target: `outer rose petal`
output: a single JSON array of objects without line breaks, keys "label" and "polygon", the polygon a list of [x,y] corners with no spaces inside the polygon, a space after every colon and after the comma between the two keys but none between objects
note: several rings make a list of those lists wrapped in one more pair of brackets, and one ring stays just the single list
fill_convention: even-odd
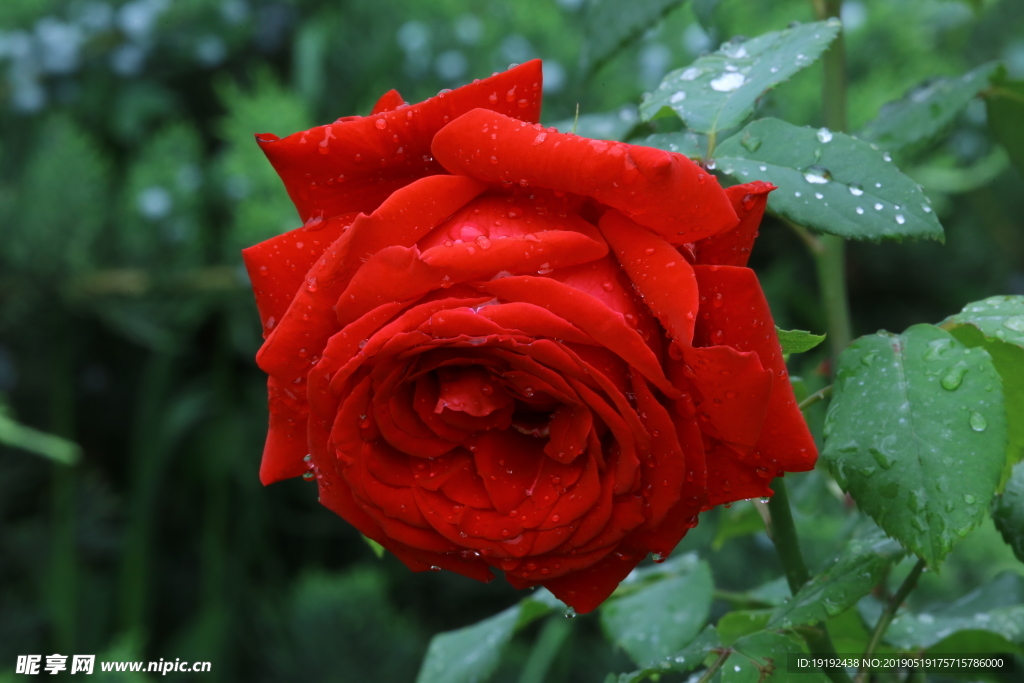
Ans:
[{"label": "outer rose petal", "polygon": [[[771,475],[777,475],[784,471],[805,471],[813,468],[817,455],[816,446],[795,400],[769,308],[754,272],[750,269],[732,266],[696,266],[695,270],[702,295],[707,301],[700,310],[694,344],[719,344],[757,353],[763,367],[773,372],[775,376],[762,434],[754,448],[757,465],[769,469]],[[716,301],[723,301],[721,306],[714,305]]]},{"label": "outer rose petal", "polygon": [[477,109],[463,115],[437,133],[432,144],[433,155],[449,171],[474,177],[493,183],[507,182],[565,191],[590,197],[619,210],[636,222],[657,232],[675,244],[690,242],[733,228],[737,222],[735,211],[715,178],[684,156],[646,147],[588,139],[543,129],[486,109]]},{"label": "outer rose petal", "polygon": [[676,342],[686,345],[691,344],[699,301],[697,283],[692,267],[675,248],[658,235],[644,229],[615,211],[608,211],[600,220],[600,229],[635,287],[649,308]]},{"label": "outer rose petal", "polygon": [[356,218],[356,214],[344,214],[325,221],[312,221],[307,225],[287,232],[243,250],[242,255],[253,290],[266,337],[284,316],[296,293],[305,281],[306,275],[316,261]]},{"label": "outer rose petal", "polygon": [[430,155],[431,142],[437,131],[466,112],[478,107],[489,108],[528,121],[537,121],[540,109],[541,62],[534,60],[497,75],[437,96],[415,105],[390,110],[398,94],[383,103],[389,110],[366,117],[346,117],[334,123],[294,134],[282,139],[270,134],[257,136],[257,141],[280,176],[303,221],[316,216],[327,218],[348,212],[371,212],[395,190],[419,178],[443,172]]},{"label": "outer rose petal", "polygon": [[397,90],[393,89],[388,91],[380,97],[371,111],[371,115],[392,111],[405,104],[405,100]]},{"label": "outer rose petal", "polygon": [[482,183],[450,176],[430,176],[394,192],[372,215],[359,217],[327,250],[323,258],[306,273],[305,286],[300,287],[286,313],[267,339],[257,356],[257,362],[264,371],[286,382],[302,377],[308,370],[311,363],[308,358],[324,347],[328,338],[339,329],[332,310],[338,298],[362,263],[363,259],[390,245],[411,245],[454,211],[479,194],[485,187]]},{"label": "outer rose petal", "polygon": [[777,188],[768,182],[755,181],[747,184],[733,186],[726,188],[726,192],[739,218],[739,223],[735,228],[704,239],[695,244],[696,262],[701,264],[745,266],[747,262],[763,216],[768,197],[768,193]]},{"label": "outer rose petal", "polygon": [[269,427],[260,469],[260,481],[265,485],[303,474],[307,469],[307,464],[302,460],[309,451],[306,434],[309,409],[305,396],[305,392],[301,390],[296,394],[287,386],[283,386],[273,378],[268,378],[268,393]]}]

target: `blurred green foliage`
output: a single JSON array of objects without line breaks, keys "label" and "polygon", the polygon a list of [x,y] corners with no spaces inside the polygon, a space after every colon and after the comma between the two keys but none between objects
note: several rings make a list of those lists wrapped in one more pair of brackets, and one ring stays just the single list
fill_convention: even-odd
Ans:
[{"label": "blurred green foliage", "polygon": [[[12,419],[80,444],[82,460],[72,468],[0,445],[0,681],[19,654],[61,651],[115,658],[212,660],[208,681],[412,681],[431,635],[492,616],[521,597],[501,583],[485,587],[451,575],[411,575],[392,558],[377,559],[353,529],[317,505],[314,488],[297,479],[262,490],[256,479],[265,422],[263,377],[252,361],[261,332],[237,250],[298,224],[286,194],[251,138],[257,132],[285,134],[344,115],[366,113],[380,94],[395,86],[410,102],[532,57],[545,58],[545,121],[618,110],[657,85],[662,76],[735,35],[752,36],[814,18],[810,1],[700,3],[702,23],[685,3],[591,74],[580,66],[584,0],[438,0],[4,0],[0,5],[0,383]],[[986,134],[986,106],[976,99],[935,142],[902,151],[895,161],[924,187],[946,227],[946,244],[850,245],[849,278],[857,333],[936,321],[987,295],[1024,292],[1024,204],[1018,145],[1009,138],[1009,156]],[[847,0],[843,17],[849,58],[851,126],[857,129],[916,84],[1002,59],[1010,79],[1024,79],[1024,4],[1016,0]],[[777,559],[748,502],[706,514],[678,551],[701,550],[721,590],[749,590],[778,574]],[[767,222],[752,261],[770,298],[778,326],[823,332],[812,265],[798,238],[780,224]],[[852,533],[850,503],[823,472],[791,478],[798,527],[812,568],[834,556]],[[1022,570],[988,521],[954,550],[941,576],[926,573],[913,599],[923,604],[957,598],[1004,570]],[[630,666],[622,651],[608,651],[595,619],[576,619],[545,680],[593,681]],[[760,111],[797,124],[821,125],[818,65],[766,95]],[[517,681],[541,625],[517,635],[494,680]],[[792,359],[809,392],[823,387],[823,348]],[[988,114],[1006,126],[999,100],[989,98]],[[808,413],[816,430],[824,417],[818,405]],[[910,568],[905,562],[889,577],[895,585]]]}]

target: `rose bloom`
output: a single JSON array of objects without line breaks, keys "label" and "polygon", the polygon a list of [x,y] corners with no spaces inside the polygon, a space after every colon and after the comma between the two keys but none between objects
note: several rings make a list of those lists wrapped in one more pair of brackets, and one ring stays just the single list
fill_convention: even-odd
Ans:
[{"label": "rose bloom", "polygon": [[755,274],[745,266],[772,185],[758,182],[722,189],[714,176],[678,153],[584,138],[540,126],[541,67],[534,61],[411,106],[390,90],[366,117],[354,116],[288,136],[260,135],[256,138],[283,181],[305,225],[244,250],[266,336],[257,361],[268,375],[270,426],[260,474],[264,484],[299,475],[317,481],[321,502],[416,571],[446,569],[485,582],[499,569],[517,589],[542,585],[581,614],[596,608],[649,552],[663,559],[709,507],[769,495],[772,477],[813,467],[817,450],[795,402],[770,312]]}]

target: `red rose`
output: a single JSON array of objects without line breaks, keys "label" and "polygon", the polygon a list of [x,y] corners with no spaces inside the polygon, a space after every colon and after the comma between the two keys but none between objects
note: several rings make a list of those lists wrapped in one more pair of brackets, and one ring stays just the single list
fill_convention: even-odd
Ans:
[{"label": "red rose", "polygon": [[257,359],[269,378],[270,428],[261,470],[263,483],[300,475],[317,479],[321,501],[416,571],[443,568],[486,582],[497,567],[515,587],[543,585],[580,613],[596,608],[649,552],[666,556],[697,521],[698,513],[716,504],[771,495],[769,483],[775,475],[812,468],[817,453],[792,393],[769,309],[753,271],[744,267],[772,185],[757,182],[722,190],[715,178],[683,156],[640,146],[586,139],[539,126],[540,64],[535,61],[409,107],[391,90],[367,117],[352,117],[283,138],[258,136],[306,225],[250,248],[244,254],[267,337]]}]

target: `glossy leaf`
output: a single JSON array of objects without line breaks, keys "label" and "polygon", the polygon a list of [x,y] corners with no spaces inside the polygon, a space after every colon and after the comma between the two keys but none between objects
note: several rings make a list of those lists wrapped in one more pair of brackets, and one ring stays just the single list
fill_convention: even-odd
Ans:
[{"label": "glossy leaf", "polygon": [[1005,407],[1007,416],[1008,438],[1007,457],[1003,472],[1003,484],[1007,480],[1014,465],[1024,459],[1024,296],[997,296],[969,304],[959,313],[948,318],[940,325],[968,347],[983,347],[989,354],[1002,381]]},{"label": "glossy leaf", "polygon": [[722,667],[721,683],[761,683],[765,681],[773,681],[779,683],[786,681],[805,681],[809,683],[823,683],[827,680],[824,675],[817,671],[789,674],[787,670],[787,660],[790,653],[807,652],[805,643],[798,638],[769,631],[760,631],[746,636],[737,641],[733,646],[734,651]]},{"label": "glossy leaf", "polygon": [[656,134],[635,142],[640,145],[652,147],[682,154],[692,159],[702,160],[707,149],[707,137],[691,132],[679,132]]},{"label": "glossy leaf", "polygon": [[855,604],[881,580],[887,567],[904,555],[899,545],[878,530],[861,538],[853,538],[842,551],[805,585],[801,587],[797,594],[774,613],[768,623],[768,628],[792,628],[796,626],[817,624],[839,614]]},{"label": "glossy leaf", "polygon": [[997,63],[988,63],[961,76],[932,79],[915,87],[899,100],[884,105],[878,116],[861,130],[858,137],[875,143],[884,149],[897,151],[911,145],[933,139],[943,132],[968,103],[989,85],[989,80],[997,67]]},{"label": "glossy leaf", "polygon": [[826,419],[824,456],[842,488],[891,536],[934,567],[945,557],[954,543],[984,518],[1002,472],[1006,442],[1006,422],[1000,381],[988,353],[979,348],[969,349],[943,330],[929,325],[916,325],[901,335],[881,333],[857,339],[839,358],[833,397]]},{"label": "glossy leaf", "polygon": [[996,498],[993,507],[993,518],[996,526],[999,530],[1007,544],[1012,548],[1017,558],[1024,563],[1024,464],[1015,467],[1003,493]]},{"label": "glossy leaf", "polygon": [[610,640],[623,648],[639,666],[651,665],[680,649],[695,638],[707,622],[711,606],[713,585],[710,570],[707,564],[688,555],[689,561],[674,575],[652,583],[637,591],[605,604],[600,610],[600,618],[603,629]]},{"label": "glossy leaf", "polygon": [[417,683],[472,683],[486,680],[494,671],[506,646],[516,631],[523,628],[536,619],[546,615],[557,606],[565,607],[547,591],[539,591],[531,597],[489,618],[464,628],[435,635],[431,642],[417,678]]},{"label": "glossy leaf", "polygon": [[758,609],[754,610],[735,610],[728,612],[720,618],[716,626],[723,645],[730,646],[743,637],[755,632],[762,631],[766,628],[772,615],[772,609]]},{"label": "glossy leaf", "polygon": [[741,182],[764,179],[779,187],[769,195],[768,209],[806,227],[852,239],[869,240],[910,237],[943,240],[943,232],[927,198],[916,183],[897,169],[886,154],[874,148],[868,143],[848,135],[793,125],[777,119],[762,119],[751,123],[719,146],[715,160],[717,169]]},{"label": "glossy leaf", "polygon": [[655,92],[640,104],[641,119],[650,120],[667,112],[674,112],[693,131],[710,134],[729,129],[741,124],[753,114],[757,101],[766,91],[783,82],[799,71],[814,63],[837,36],[840,28],[838,19],[801,25],[781,31],[767,33],[747,41],[726,43],[716,52],[699,58],[687,67],[670,72],[663,80]]},{"label": "glossy leaf", "polygon": [[623,3],[616,0],[593,0],[589,4],[583,19],[583,43],[581,47],[581,63],[586,71],[592,72],[596,70],[630,42],[659,21],[663,16],[676,7],[682,4],[684,0],[637,0],[627,3]]},{"label": "glossy leaf", "polygon": [[686,647],[668,656],[655,666],[649,667],[633,672],[620,674],[616,677],[610,676],[609,680],[615,683],[637,683],[651,679],[656,680],[667,672],[685,674],[707,663],[714,650],[721,648],[722,644],[715,626],[708,626]]},{"label": "glossy leaf", "polygon": [[816,335],[808,331],[798,330],[782,330],[777,327],[776,328],[783,354],[802,353],[811,350],[820,344],[826,339],[825,335]]},{"label": "glossy leaf", "polygon": [[885,641],[899,648],[907,650],[932,647],[955,633],[970,631],[988,632],[999,636],[1012,643],[1024,643],[1024,580],[1015,574],[1005,573],[990,583],[970,593],[957,601],[934,610],[902,613],[893,620],[884,636]]}]

